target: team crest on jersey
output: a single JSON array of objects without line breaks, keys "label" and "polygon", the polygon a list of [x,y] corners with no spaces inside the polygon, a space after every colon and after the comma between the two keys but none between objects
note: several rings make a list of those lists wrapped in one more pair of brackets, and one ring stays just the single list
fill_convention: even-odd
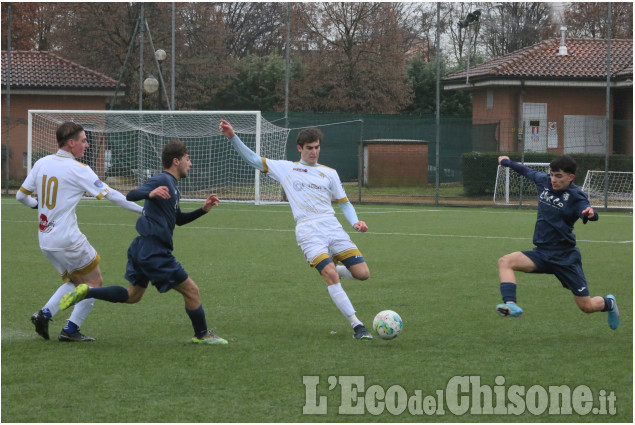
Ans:
[{"label": "team crest on jersey", "polygon": [[319,174],[321,178],[325,178],[326,177],[324,173],[320,172],[319,173]]},{"label": "team crest on jersey", "polygon": [[94,183],[94,185],[98,188],[104,187],[103,186],[103,184],[100,179],[97,179]]},{"label": "team crest on jersey", "polygon": [[563,197],[564,201],[568,201],[568,200],[570,196],[571,195],[567,192],[566,191],[563,195]]},{"label": "team crest on jersey", "polygon": [[48,221],[48,217],[44,214],[40,214],[39,228],[40,232],[45,233],[50,233],[55,225],[55,221],[51,222]]}]

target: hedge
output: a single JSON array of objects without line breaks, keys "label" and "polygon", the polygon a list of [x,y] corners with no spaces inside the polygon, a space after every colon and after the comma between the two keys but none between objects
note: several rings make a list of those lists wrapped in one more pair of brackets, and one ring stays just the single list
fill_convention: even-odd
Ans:
[{"label": "hedge", "polygon": [[[469,152],[462,155],[461,164],[464,192],[470,196],[476,196],[494,193],[499,155],[508,155],[512,161],[520,162],[522,154],[518,152],[508,153],[493,152],[489,153]],[[574,182],[581,187],[588,170],[605,170],[605,156],[601,154],[571,154],[578,165]],[[633,157],[624,155],[609,155],[609,171],[633,171]],[[537,162],[548,163],[561,154],[526,152],[524,158],[524,162]]]}]

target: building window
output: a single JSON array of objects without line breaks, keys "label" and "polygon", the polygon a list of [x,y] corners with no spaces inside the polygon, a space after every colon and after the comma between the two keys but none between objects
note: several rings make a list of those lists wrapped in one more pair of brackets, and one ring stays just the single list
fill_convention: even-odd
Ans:
[{"label": "building window", "polygon": [[493,90],[491,89],[487,89],[486,96],[486,107],[489,111],[489,109],[493,109],[493,105],[494,101],[493,96]]},{"label": "building window", "polygon": [[23,152],[23,168],[27,168],[28,164],[28,154],[27,152]]}]

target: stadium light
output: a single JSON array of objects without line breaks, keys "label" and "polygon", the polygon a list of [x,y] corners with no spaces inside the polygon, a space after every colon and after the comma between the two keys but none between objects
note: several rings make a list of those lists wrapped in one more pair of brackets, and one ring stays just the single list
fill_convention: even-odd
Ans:
[{"label": "stadium light", "polygon": [[152,75],[151,75],[145,79],[143,83],[143,87],[144,91],[148,94],[152,94],[158,91],[159,87],[159,81]]}]

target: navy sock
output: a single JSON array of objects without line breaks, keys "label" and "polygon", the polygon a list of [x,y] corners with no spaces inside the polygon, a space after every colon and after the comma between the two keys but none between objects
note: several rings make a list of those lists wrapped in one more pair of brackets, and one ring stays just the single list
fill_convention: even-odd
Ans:
[{"label": "navy sock", "polygon": [[203,308],[201,304],[196,310],[188,310],[186,307],[186,311],[192,323],[196,337],[200,337],[204,335],[207,331],[207,327],[205,313]]},{"label": "navy sock", "polygon": [[605,305],[603,310],[602,310],[603,312],[610,311],[613,307],[613,300],[606,297],[603,297],[604,303]]},{"label": "navy sock", "polygon": [[78,331],[79,329],[79,327],[73,322],[69,320],[68,320],[63,330],[64,330],[64,332],[71,334]]},{"label": "navy sock", "polygon": [[511,282],[504,282],[500,284],[500,291],[504,302],[516,302],[516,284],[515,284]]},{"label": "navy sock", "polygon": [[121,286],[112,285],[104,287],[94,288],[90,287],[87,293],[86,298],[93,298],[101,300],[108,301],[114,303],[125,303],[128,299],[129,294],[127,289]]}]

